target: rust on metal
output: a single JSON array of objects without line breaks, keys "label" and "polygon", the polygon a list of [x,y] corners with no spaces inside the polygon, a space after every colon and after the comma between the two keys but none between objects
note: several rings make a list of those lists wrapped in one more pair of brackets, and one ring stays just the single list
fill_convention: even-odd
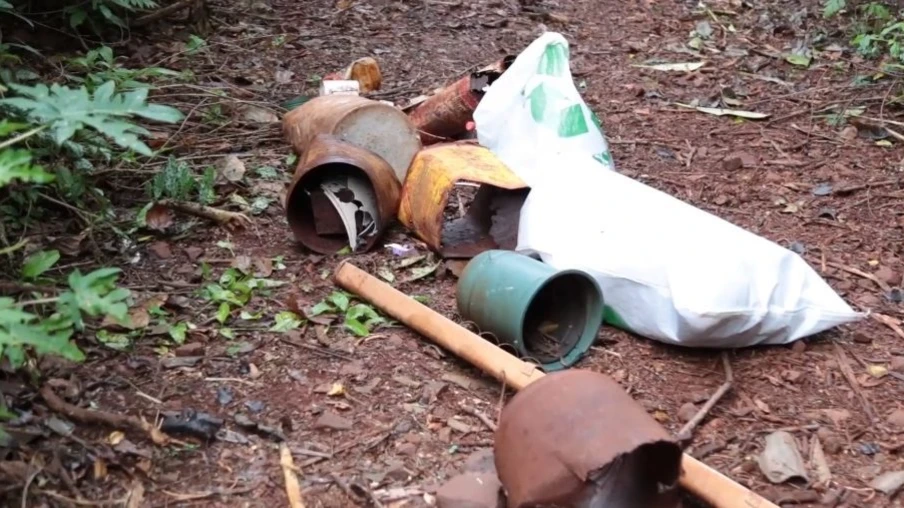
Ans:
[{"label": "rust on metal", "polygon": [[329,134],[356,146],[373,152],[389,163],[399,182],[404,181],[411,160],[421,147],[417,133],[407,115],[397,108],[384,103],[353,95],[327,95],[314,98],[287,113],[283,120],[283,134],[299,156],[303,156],[315,137],[321,134]]},{"label": "rust on metal", "polygon": [[[454,142],[434,145],[423,149],[413,160],[402,191],[399,212],[399,221],[411,230],[432,249],[447,258],[469,258],[489,249],[515,249],[521,208],[530,189],[488,149],[470,142]],[[479,185],[473,200],[461,217],[446,219],[446,207],[455,185],[462,182],[468,182]]]},{"label": "rust on metal", "polygon": [[454,140],[467,133],[466,125],[472,116],[487,87],[506,71],[515,58],[509,56],[463,77],[441,89],[415,107],[409,114],[410,118],[420,134],[421,142],[426,145],[444,141]]},{"label": "rust on metal", "polygon": [[548,374],[517,393],[503,410],[495,437],[494,451],[497,471],[508,496],[508,508],[524,508],[542,506],[628,508],[675,508],[680,506],[677,484],[681,469],[682,450],[660,425],[609,376],[582,369],[575,369]]},{"label": "rust on metal", "polygon": [[286,197],[286,210],[288,223],[297,241],[314,252],[325,254],[335,253],[348,245],[348,238],[342,222],[336,211],[320,190],[320,184],[327,178],[338,176],[347,176],[365,181],[373,193],[376,203],[376,215],[372,232],[363,237],[362,245],[356,250],[366,251],[371,249],[393,219],[398,209],[400,194],[400,185],[392,169],[386,161],[376,154],[329,135],[321,134],[312,139],[299,163]]}]

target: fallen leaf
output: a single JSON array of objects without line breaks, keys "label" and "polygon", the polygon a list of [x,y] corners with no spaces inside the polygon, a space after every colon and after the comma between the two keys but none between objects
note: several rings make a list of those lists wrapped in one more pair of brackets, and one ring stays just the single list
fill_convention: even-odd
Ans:
[{"label": "fallen leaf", "polygon": [[810,56],[802,54],[789,54],[784,57],[787,62],[793,65],[803,67],[809,67],[812,60]]},{"label": "fallen leaf", "polygon": [[248,105],[241,110],[242,119],[247,122],[263,124],[268,123],[275,123],[279,122],[279,118],[277,114],[267,109],[252,105]]},{"label": "fallen leaf", "polygon": [[235,257],[231,264],[232,267],[237,269],[245,274],[249,274],[252,263],[252,259],[248,256],[244,255],[240,255]]},{"label": "fallen leaf", "polygon": [[119,444],[125,437],[124,433],[120,431],[114,431],[108,436],[108,440],[109,444],[115,446]]},{"label": "fallen leaf", "polygon": [[704,113],[717,116],[731,116],[748,119],[764,119],[769,117],[769,114],[749,111],[720,108],[701,107],[699,106],[696,107],[684,104],[676,103],[677,106],[688,108],[691,108]]},{"label": "fallen leaf", "polygon": [[869,365],[867,368],[867,372],[873,377],[878,379],[883,377],[888,374],[888,370],[886,367],[879,365]]},{"label": "fallen leaf", "polygon": [[652,70],[662,71],[691,72],[700,69],[705,65],[705,62],[685,62],[683,63],[669,63],[649,65],[637,64],[632,66],[634,67],[651,69]]},{"label": "fallen leaf", "polygon": [[287,84],[291,83],[294,74],[291,70],[280,69],[274,72],[274,78],[277,84]]},{"label": "fallen leaf", "polygon": [[168,207],[158,204],[154,204],[147,212],[145,216],[145,223],[148,228],[159,231],[164,231],[173,224],[174,219],[172,211]]},{"label": "fallen leaf", "polygon": [[331,387],[327,393],[328,396],[343,396],[346,392],[345,388],[343,384],[336,382],[338,383],[333,383]]},{"label": "fallen leaf", "polygon": [[273,263],[271,259],[262,257],[256,257],[252,259],[252,263],[254,267],[253,275],[256,277],[269,277],[273,272]]},{"label": "fallen leaf", "polygon": [[395,282],[395,276],[391,270],[388,266],[382,266],[377,269],[377,273],[381,278],[390,283]]},{"label": "fallen leaf", "polygon": [[226,155],[220,162],[218,166],[218,175],[223,179],[229,182],[238,182],[242,180],[246,170],[244,163],[235,155]]},{"label": "fallen leaf", "polygon": [[158,241],[149,245],[148,249],[159,259],[164,260],[169,259],[173,256],[169,243],[164,241]]},{"label": "fallen leaf", "polygon": [[764,449],[758,460],[759,467],[769,481],[776,484],[784,482],[792,478],[801,478],[809,482],[805,465],[793,435],[784,431],[778,431],[766,436]]}]

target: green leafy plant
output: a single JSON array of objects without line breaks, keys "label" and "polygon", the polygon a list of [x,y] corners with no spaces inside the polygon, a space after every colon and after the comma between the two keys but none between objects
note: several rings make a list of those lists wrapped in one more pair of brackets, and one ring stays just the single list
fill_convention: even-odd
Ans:
[{"label": "green leafy plant", "polygon": [[[904,23],[901,19],[900,12],[894,10],[887,4],[883,2],[870,2],[856,6],[854,20],[849,30],[851,34],[851,43],[855,50],[865,56],[873,58],[889,57],[899,64],[904,63]],[[827,18],[835,17],[848,10],[848,3],[844,0],[828,0],[824,2],[823,16]]]},{"label": "green leafy plant", "polygon": [[371,334],[376,327],[387,323],[386,319],[379,314],[373,307],[363,303],[352,304],[353,296],[341,291],[335,291],[313,307],[310,312],[311,318],[323,314],[331,314],[340,315],[344,318],[343,327],[360,337],[365,337]]},{"label": "green leafy plant", "polygon": [[93,90],[111,80],[118,89],[131,89],[151,86],[145,81],[151,79],[167,79],[180,76],[180,73],[169,69],[158,67],[150,67],[135,69],[125,68],[116,62],[113,51],[110,47],[104,46],[88,51],[84,56],[76,57],[69,60],[68,69],[79,73],[79,75],[70,75],[69,79],[77,83],[86,85],[89,90]]}]

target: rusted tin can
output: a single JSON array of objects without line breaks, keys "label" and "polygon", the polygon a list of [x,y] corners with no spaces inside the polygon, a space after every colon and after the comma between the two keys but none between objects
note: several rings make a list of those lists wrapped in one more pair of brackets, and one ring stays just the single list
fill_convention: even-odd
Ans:
[{"label": "rusted tin can", "polygon": [[483,333],[491,333],[499,342],[512,346],[522,359],[537,362],[544,371],[549,372],[571,367],[583,357],[595,341],[603,322],[604,308],[604,297],[595,279],[585,272],[578,270],[558,270],[531,257],[510,251],[493,250],[482,253],[473,258],[462,272],[457,285],[456,296],[458,310],[463,319],[474,322]]},{"label": "rusted tin can", "polygon": [[354,95],[329,95],[314,98],[286,114],[283,120],[283,133],[297,154],[302,157],[317,134],[329,134],[358,147],[371,151],[383,159],[391,166],[398,182],[404,181],[411,160],[421,147],[417,133],[409,119],[401,110],[387,104]]},{"label": "rusted tin can", "polygon": [[[434,145],[421,150],[412,161],[402,191],[399,215],[400,222],[410,229],[433,250],[448,258],[469,258],[488,249],[515,249],[521,207],[530,190],[525,183],[519,178],[488,149],[470,142],[455,142]],[[463,217],[447,221],[444,211],[455,184],[462,181],[481,185]]]},{"label": "rusted tin can", "polygon": [[466,125],[484,94],[486,88],[510,66],[515,57],[507,57],[486,67],[462,77],[453,83],[441,89],[408,113],[420,135],[421,141],[424,145],[453,140],[467,132]]},{"label": "rusted tin can", "polygon": [[323,254],[332,254],[348,246],[348,241],[341,220],[336,216],[331,217],[331,205],[313,193],[327,177],[345,175],[365,181],[372,191],[376,202],[373,233],[365,236],[359,251],[370,250],[391,223],[398,210],[400,194],[400,185],[390,165],[376,154],[330,135],[321,134],[314,137],[307,143],[304,155],[298,163],[294,177],[286,196],[285,208],[289,225],[296,241],[315,252]]},{"label": "rusted tin can", "polygon": [[550,374],[532,383],[515,395],[502,411],[494,443],[495,462],[499,478],[507,494],[509,508],[525,508],[537,506],[647,508],[675,508],[681,505],[676,486],[681,470],[682,450],[660,425],[609,376],[587,370],[575,369]]}]

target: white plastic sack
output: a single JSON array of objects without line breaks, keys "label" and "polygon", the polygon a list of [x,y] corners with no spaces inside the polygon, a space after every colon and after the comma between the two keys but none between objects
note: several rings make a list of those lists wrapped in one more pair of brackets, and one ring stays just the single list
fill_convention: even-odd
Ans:
[{"label": "white plastic sack", "polygon": [[[800,256],[776,244],[614,171],[602,132],[589,123],[586,132],[567,136],[583,129],[572,113],[577,103],[585,119],[593,118],[574,86],[567,63],[567,41],[559,34],[547,33],[531,44],[490,88],[474,114],[479,139],[533,188],[521,212],[518,249],[538,250],[543,261],[559,269],[577,268],[588,271],[597,279],[605,297],[607,322],[653,339],[686,346],[726,348],[785,343],[861,318]],[[566,55],[565,65],[550,64],[555,55]],[[539,96],[546,97],[545,104],[536,104]]]}]

